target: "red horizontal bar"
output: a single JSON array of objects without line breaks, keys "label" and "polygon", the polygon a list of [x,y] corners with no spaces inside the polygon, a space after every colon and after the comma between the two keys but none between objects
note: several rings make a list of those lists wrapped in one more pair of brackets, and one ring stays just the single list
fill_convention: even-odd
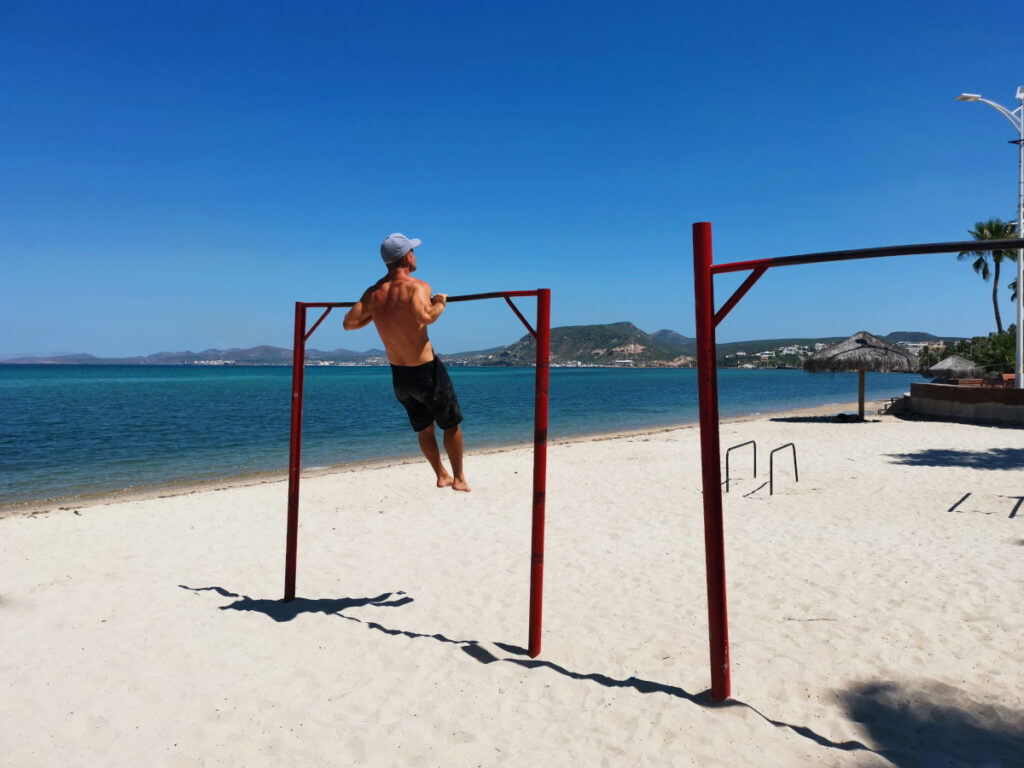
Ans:
[{"label": "red horizontal bar", "polygon": [[485,293],[456,296],[449,296],[447,301],[452,302],[467,301],[496,298],[531,297],[539,297],[541,290],[531,290],[529,291],[509,291]]},{"label": "red horizontal bar", "polygon": [[[539,296],[540,290],[531,290],[529,291],[510,291],[483,293],[457,296],[448,296],[447,302],[456,302],[498,298],[525,297],[534,297]],[[306,307],[334,308],[335,307],[353,307],[356,302],[298,302]]]},{"label": "red horizontal bar", "polygon": [[710,273],[715,274],[756,269],[760,267],[769,267],[894,256],[979,251],[1007,250],[1024,248],[1024,239],[1004,239],[1006,240],[968,241],[896,246],[815,253],[800,255],[712,265]]}]

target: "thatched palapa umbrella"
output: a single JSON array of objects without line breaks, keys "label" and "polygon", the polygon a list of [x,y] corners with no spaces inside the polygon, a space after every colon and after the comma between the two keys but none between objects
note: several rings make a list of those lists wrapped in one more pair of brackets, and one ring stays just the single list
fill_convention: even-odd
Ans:
[{"label": "thatched palapa umbrella", "polygon": [[982,368],[973,362],[957,355],[952,355],[935,364],[924,371],[925,376],[938,379],[980,378],[984,372]]},{"label": "thatched palapa umbrella", "polygon": [[891,371],[902,372],[914,372],[919,368],[916,356],[906,350],[890,344],[866,331],[861,331],[843,341],[825,348],[815,353],[804,362],[803,369],[811,373],[826,372],[844,372],[856,370],[859,374],[859,415],[862,421],[864,417],[865,387],[865,372],[869,370],[886,373]]}]

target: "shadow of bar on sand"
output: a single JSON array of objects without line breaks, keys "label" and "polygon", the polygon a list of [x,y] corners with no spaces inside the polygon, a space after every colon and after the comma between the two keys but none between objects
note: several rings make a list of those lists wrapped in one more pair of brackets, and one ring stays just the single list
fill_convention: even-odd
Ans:
[{"label": "shadow of bar on sand", "polygon": [[194,592],[212,591],[224,597],[237,598],[232,604],[220,606],[220,610],[252,611],[262,613],[279,622],[287,622],[304,613],[322,613],[328,615],[341,615],[345,609],[370,605],[380,607],[399,607],[414,601],[402,591],[384,593],[375,597],[355,598],[318,599],[296,598],[288,603],[278,599],[256,599],[230,592],[220,587],[212,587],[194,588],[179,584],[180,588]]},{"label": "shadow of bar on sand", "polygon": [[372,598],[296,599],[287,604],[279,600],[249,598],[216,586],[197,588],[179,585],[183,589],[197,593],[208,591],[236,600],[219,610],[253,611],[265,614],[275,621],[289,621],[300,613],[322,613],[360,624],[371,630],[395,637],[414,639],[427,639],[457,647],[460,651],[479,663],[490,664],[497,662],[511,663],[529,670],[547,670],[577,681],[595,684],[608,688],[631,689],[642,694],[662,694],[706,708],[722,708],[741,707],[749,709],[774,727],[787,729],[823,747],[845,751],[876,751],[857,740],[840,742],[833,741],[807,727],[772,719],[750,705],[735,699],[718,702],[712,700],[710,690],[693,693],[678,686],[632,676],[621,680],[599,672],[584,673],[573,671],[548,660],[523,658],[529,654],[526,649],[509,643],[495,642],[493,646],[511,655],[504,658],[497,656],[476,640],[453,640],[440,633],[428,634],[386,627],[378,622],[365,620],[341,613],[345,608],[374,606],[381,607],[398,607],[414,601],[402,591],[387,592]]}]

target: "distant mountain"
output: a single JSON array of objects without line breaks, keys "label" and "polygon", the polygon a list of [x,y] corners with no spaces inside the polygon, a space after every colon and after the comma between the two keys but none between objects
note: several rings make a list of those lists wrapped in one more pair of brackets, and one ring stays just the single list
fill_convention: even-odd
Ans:
[{"label": "distant mountain", "polygon": [[40,354],[26,352],[8,353],[0,354],[0,362],[8,361],[18,359],[22,359],[36,357],[51,357],[71,355],[75,353],[63,351],[56,352],[52,352],[40,355]]},{"label": "distant mountain", "polygon": [[663,329],[651,334],[652,338],[668,347],[680,350],[680,352],[692,355],[696,355],[696,339],[687,337],[669,329]]},{"label": "distant mountain", "polygon": [[[662,367],[693,365],[697,340],[665,328],[649,334],[627,321],[617,323],[551,328],[551,361],[555,364],[613,365],[617,361],[630,360],[632,364]],[[209,349],[198,352],[161,352],[145,356],[122,358],[100,358],[87,354],[71,354],[40,356],[23,356],[0,360],[0,364],[187,365],[193,364],[232,363],[238,365],[291,365],[292,350],[285,348],[263,345],[250,348]],[[535,341],[531,335],[525,335],[512,344],[483,350],[439,355],[445,360],[471,365],[511,366],[533,364],[535,359]],[[832,344],[847,337],[831,337],[766,339],[717,343],[719,359],[741,352],[750,355],[791,346],[813,347],[817,343]],[[353,363],[386,361],[386,352],[381,349],[371,349],[360,352],[340,348],[329,351],[307,349],[307,359],[314,361]],[[892,343],[954,341],[961,337],[939,337],[923,332],[895,331],[883,337]]]},{"label": "distant mountain", "polygon": [[931,334],[922,332],[900,331],[894,331],[882,337],[882,338],[891,343],[904,342],[920,343],[921,342],[932,342],[945,341],[956,342],[964,339],[964,337],[938,337]]},{"label": "distant mountain", "polygon": [[89,354],[80,353],[75,354],[28,356],[0,360],[0,364],[63,364],[67,365],[86,364],[98,365],[109,364],[131,365],[138,364],[143,364],[148,360],[144,357],[116,358],[99,358]]},{"label": "distant mountain", "polygon": [[[655,338],[629,322],[620,322],[612,324],[558,327],[551,329],[550,344],[551,362],[564,364],[574,362],[585,364],[611,365],[620,360],[630,360],[633,364],[661,366],[685,365],[692,359],[683,354],[679,348]],[[516,342],[508,346],[486,351],[442,356],[446,358],[477,365],[532,365],[536,355],[536,343],[531,335],[525,335]]]},{"label": "distant mountain", "polygon": [[[189,350],[177,352],[164,351],[145,356],[125,358],[101,358],[86,354],[76,354],[41,356],[24,356],[0,360],[0,364],[56,364],[73,365],[77,364],[110,365],[183,365],[216,362],[229,362],[246,365],[291,365],[293,350],[265,345],[250,348],[208,349],[197,353]],[[307,359],[340,362],[359,362],[385,356],[384,350],[374,349],[359,352],[343,349],[324,351],[310,348],[306,350]]]}]

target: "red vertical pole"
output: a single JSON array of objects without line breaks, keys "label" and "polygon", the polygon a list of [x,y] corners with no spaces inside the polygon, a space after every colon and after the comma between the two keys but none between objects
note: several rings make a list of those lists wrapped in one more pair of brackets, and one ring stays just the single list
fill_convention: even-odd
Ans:
[{"label": "red vertical pole", "polygon": [[306,313],[306,305],[296,301],[295,310],[295,323],[293,349],[293,371],[292,394],[287,527],[284,602],[292,601],[295,596],[299,494],[301,463],[302,408],[303,402]]},{"label": "red vertical pole", "polygon": [[528,654],[532,659],[539,655],[541,647],[545,515],[546,471],[546,447],[548,427],[549,366],[550,348],[550,289],[539,289],[537,297],[535,415],[535,430],[531,565]]},{"label": "red vertical pole", "polygon": [[717,374],[715,352],[714,294],[713,290],[711,224],[707,222],[693,223],[696,326],[701,450],[710,654],[713,701],[722,701],[730,696],[730,681],[722,495],[721,482]]}]

